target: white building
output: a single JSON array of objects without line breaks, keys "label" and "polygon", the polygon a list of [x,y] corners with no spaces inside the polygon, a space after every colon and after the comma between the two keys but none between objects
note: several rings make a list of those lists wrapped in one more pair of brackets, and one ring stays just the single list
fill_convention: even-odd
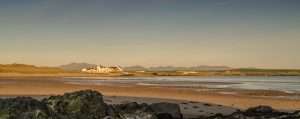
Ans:
[{"label": "white building", "polygon": [[123,70],[120,66],[108,67],[106,67],[101,65],[93,68],[85,68],[81,70],[82,72],[89,73],[106,73],[119,72],[123,72]]}]

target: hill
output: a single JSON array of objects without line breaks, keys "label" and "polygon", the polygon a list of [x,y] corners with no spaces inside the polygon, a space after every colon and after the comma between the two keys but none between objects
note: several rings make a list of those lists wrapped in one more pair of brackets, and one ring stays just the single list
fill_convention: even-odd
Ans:
[{"label": "hill", "polygon": [[125,72],[126,71],[147,71],[148,69],[144,67],[139,65],[134,65],[136,66],[132,66],[124,67]]},{"label": "hill", "polygon": [[19,64],[0,64],[0,73],[61,73],[65,72],[65,71],[59,68],[51,67],[38,67],[33,65]]}]

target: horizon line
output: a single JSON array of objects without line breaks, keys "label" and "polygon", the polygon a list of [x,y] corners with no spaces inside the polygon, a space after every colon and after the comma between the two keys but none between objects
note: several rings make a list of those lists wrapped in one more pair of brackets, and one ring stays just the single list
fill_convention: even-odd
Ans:
[{"label": "horizon line", "polygon": [[[108,66],[116,66],[127,67],[140,66],[144,68],[149,68],[166,67],[171,67],[180,68],[180,67],[184,68],[199,67],[203,66],[212,67],[227,67],[229,69],[258,69],[275,70],[300,70],[300,68],[276,68],[260,67],[235,67],[224,65],[200,65],[184,66],[168,65],[162,65],[152,66],[136,65],[107,65]],[[10,63],[4,64],[0,63],[0,65],[11,65],[15,64],[24,65],[29,65],[39,67],[60,67],[64,65],[75,64],[73,63],[78,64],[82,64],[86,62],[72,62],[70,63],[59,65],[52,66],[48,65],[39,65],[23,63]],[[101,64],[87,63],[86,64],[96,65],[100,65]]]}]

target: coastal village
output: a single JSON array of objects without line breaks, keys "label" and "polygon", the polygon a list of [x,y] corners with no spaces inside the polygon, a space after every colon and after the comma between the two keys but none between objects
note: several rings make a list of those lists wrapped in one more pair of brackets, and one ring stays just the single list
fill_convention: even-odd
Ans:
[{"label": "coastal village", "polygon": [[119,72],[123,72],[123,69],[119,66],[114,66],[108,67],[101,65],[97,65],[99,66],[87,68],[83,68],[81,71],[85,73],[108,73]]}]

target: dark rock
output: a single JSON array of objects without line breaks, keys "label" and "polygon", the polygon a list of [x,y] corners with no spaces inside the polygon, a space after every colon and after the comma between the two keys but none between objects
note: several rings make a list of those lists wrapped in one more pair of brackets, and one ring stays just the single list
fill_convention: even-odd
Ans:
[{"label": "dark rock", "polygon": [[173,119],[172,115],[171,115],[167,113],[159,113],[161,114],[157,114],[158,119]]},{"label": "dark rock", "polygon": [[246,116],[242,113],[244,112],[238,111],[236,112],[235,112],[228,117],[226,118],[239,119],[246,119]]},{"label": "dark rock", "polygon": [[180,104],[187,105],[189,104],[185,102],[183,102]]},{"label": "dark rock", "polygon": [[0,99],[0,119],[157,119],[157,116],[148,104],[143,104],[131,103],[113,106],[114,105],[107,105],[103,102],[103,98],[101,94],[95,91],[87,90],[85,91],[80,91],[72,93],[67,93],[61,96],[52,96],[41,101],[36,100],[32,98],[28,98],[24,97],[9,99]]},{"label": "dark rock", "polygon": [[[36,100],[32,98],[22,97],[10,99],[0,99],[0,119],[158,119],[158,117],[166,119],[173,119],[171,115],[175,112],[169,113],[160,113],[157,115],[148,104],[139,104],[134,102],[132,103],[117,105],[108,105],[104,103],[102,95],[99,92],[88,90],[69,93],[67,93],[61,96],[52,96],[41,101]],[[169,103],[168,107],[172,107]],[[167,110],[163,112],[168,112]]]},{"label": "dark rock", "polygon": [[[209,119],[226,119],[224,118],[228,119],[226,117],[221,114],[216,114],[216,115],[206,118]],[[232,119],[234,119],[233,117]]]},{"label": "dark rock", "polygon": [[[80,91],[72,93],[67,93],[61,96],[52,96],[41,101],[28,97],[21,97],[9,99],[0,99],[0,119],[182,119],[182,114],[181,114],[179,105],[170,103],[157,103],[149,105],[144,103],[145,104],[139,104],[135,102],[125,104],[115,105],[108,105],[103,102],[103,98],[101,94],[95,91],[85,90],[87,91]],[[229,115],[215,114],[209,117],[199,114],[199,119],[300,119],[300,111],[296,111],[292,113],[288,112],[282,112],[271,108],[267,106],[260,106],[256,107],[250,108],[244,111],[237,110],[237,111]]]},{"label": "dark rock", "polygon": [[107,115],[109,115],[109,116],[105,118],[108,118],[110,117],[114,119],[115,118],[119,117],[119,115],[112,105],[109,105],[107,108]]},{"label": "dark rock", "polygon": [[172,116],[173,119],[182,119],[182,117],[183,117],[178,104],[168,103],[156,103],[151,105],[150,104],[151,109],[158,115],[163,114],[163,115],[170,114],[168,115]]},{"label": "dark rock", "polygon": [[157,117],[154,113],[139,111],[137,110],[136,112],[132,113],[126,113],[120,114],[120,118],[123,119],[157,119]]},{"label": "dark rock", "polygon": [[273,107],[265,106],[260,106],[256,107],[250,108],[245,111],[246,114],[253,115],[258,115],[267,114],[275,112],[276,111],[271,108]]},{"label": "dark rock", "polygon": [[19,97],[17,98],[1,100],[0,101],[0,119],[55,119],[57,118],[55,114],[51,112],[45,104],[39,101],[29,97]]},{"label": "dark rock", "polygon": [[199,107],[200,106],[195,106],[197,105],[193,106],[194,109],[198,109]]},{"label": "dark rock", "polygon": [[61,96],[52,96],[48,98],[43,100],[42,102],[46,104],[50,109],[52,111],[59,115],[60,118],[75,119],[103,119],[106,115],[107,117],[107,106],[104,102],[103,99],[102,94],[99,93],[95,91],[85,90],[87,91],[80,91],[72,93],[66,93],[65,95]]},{"label": "dark rock", "polygon": [[118,115],[117,119],[118,118],[125,119],[157,119],[157,117],[152,109],[146,104],[139,104],[135,102],[133,102],[131,103],[126,104],[114,105],[113,107],[115,111]]},{"label": "dark rock", "polygon": [[202,105],[207,106],[209,107],[213,105],[206,103]]},{"label": "dark rock", "polygon": [[283,112],[278,111],[271,108],[272,107],[264,106],[260,106],[256,107],[250,108],[244,112],[240,111],[234,112],[233,114],[225,116],[220,114],[217,114],[209,117],[203,118],[205,117],[198,118],[201,119],[300,119],[300,113],[298,112],[291,113]]},{"label": "dark rock", "polygon": [[125,112],[129,113],[134,112],[138,110],[147,112],[150,111],[148,112],[153,112],[147,104],[145,105],[143,104],[139,105],[139,104],[135,102],[131,102],[131,103],[116,105],[114,105],[115,110],[118,112]]}]

